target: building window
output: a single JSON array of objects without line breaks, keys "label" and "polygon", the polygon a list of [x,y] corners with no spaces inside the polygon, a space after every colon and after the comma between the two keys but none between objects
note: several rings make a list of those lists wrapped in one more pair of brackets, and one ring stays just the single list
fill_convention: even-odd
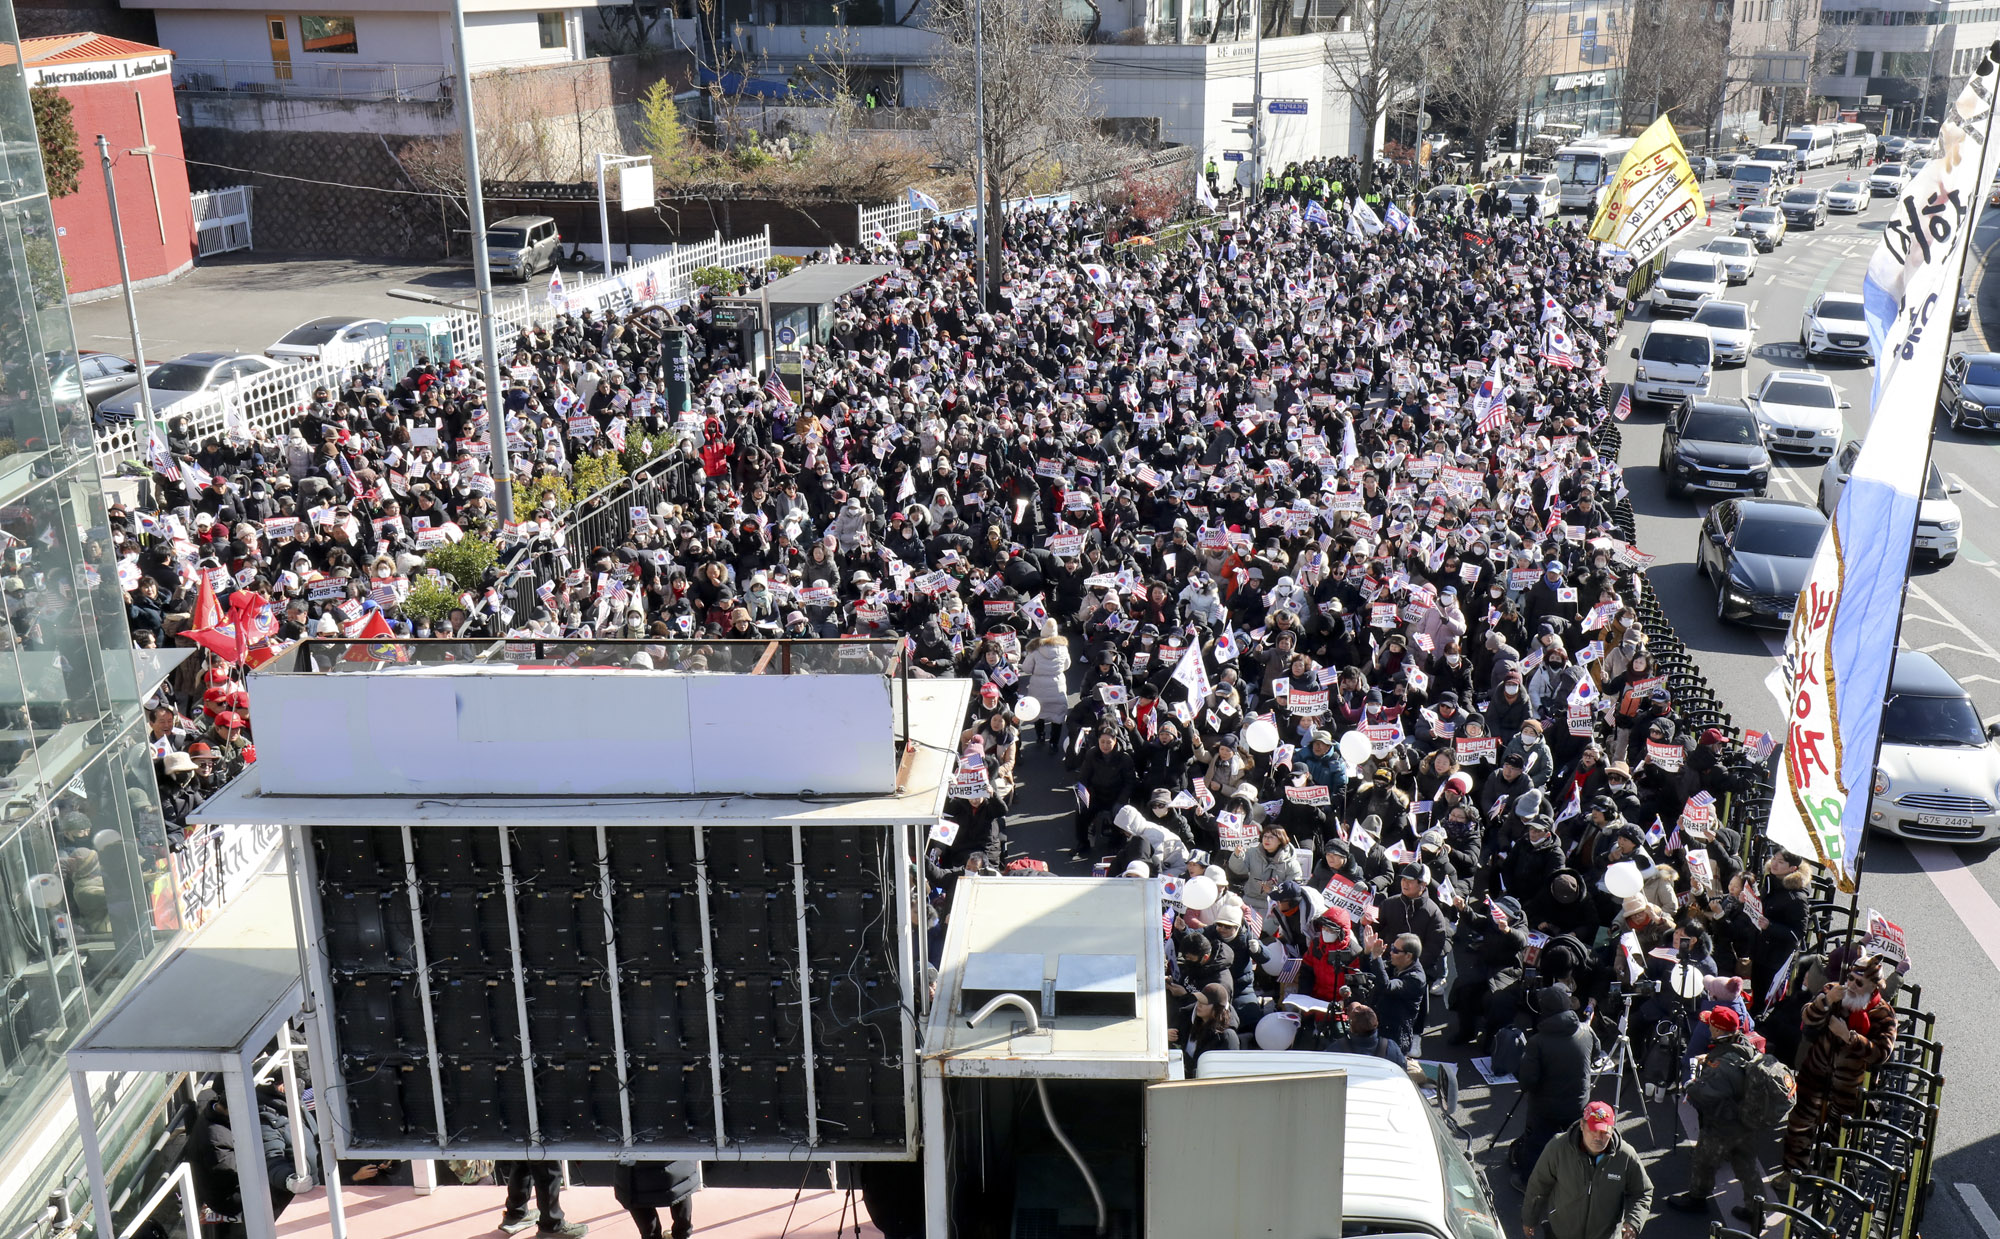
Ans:
[{"label": "building window", "polygon": [[541,12],[537,14],[540,44],[541,49],[562,49],[568,46],[565,12],[559,10]]},{"label": "building window", "polygon": [[310,53],[358,54],[355,19],[350,16],[304,15],[300,18],[303,50]]}]

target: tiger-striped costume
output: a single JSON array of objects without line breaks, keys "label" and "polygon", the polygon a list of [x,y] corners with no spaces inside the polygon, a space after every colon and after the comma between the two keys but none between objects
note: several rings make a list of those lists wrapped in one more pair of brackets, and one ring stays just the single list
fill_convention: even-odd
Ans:
[{"label": "tiger-striped costume", "polygon": [[[1783,1157],[1788,1170],[1808,1170],[1814,1145],[1827,1136],[1823,1129],[1836,1115],[1861,1116],[1862,1090],[1867,1073],[1888,1058],[1898,1030],[1895,1013],[1878,991],[1861,1011],[1847,1013],[1839,1009],[1839,998],[1818,994],[1805,1009],[1802,1026],[1802,1049],[1797,1073],[1798,1097],[1787,1123]],[[1844,1019],[1851,1030],[1865,1035],[1860,1039],[1843,1043],[1827,1031],[1829,1019]]]}]

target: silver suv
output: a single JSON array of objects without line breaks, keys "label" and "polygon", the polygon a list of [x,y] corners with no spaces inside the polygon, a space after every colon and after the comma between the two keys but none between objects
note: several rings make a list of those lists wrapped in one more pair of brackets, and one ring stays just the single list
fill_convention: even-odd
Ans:
[{"label": "silver suv", "polygon": [[544,215],[516,215],[489,224],[486,235],[489,267],[494,274],[522,281],[552,266],[556,260],[561,241],[555,219]]}]

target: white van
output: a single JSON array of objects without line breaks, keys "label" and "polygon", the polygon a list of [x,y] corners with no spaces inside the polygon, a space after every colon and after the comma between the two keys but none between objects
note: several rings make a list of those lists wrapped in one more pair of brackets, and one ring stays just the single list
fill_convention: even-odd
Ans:
[{"label": "white van", "polygon": [[1783,141],[1797,153],[1797,162],[1806,168],[1818,168],[1834,160],[1836,149],[1836,139],[1833,126],[1815,125],[1796,128],[1786,133]]},{"label": "white van", "polygon": [[1706,327],[1695,324],[1658,321],[1650,323],[1644,341],[1632,351],[1638,363],[1631,392],[1634,403],[1674,403],[1686,398],[1703,398],[1709,394],[1714,360],[1713,342]]},{"label": "white van", "polygon": [[1421,1235],[1427,1239],[1503,1239],[1502,1229],[1483,1177],[1438,1114],[1403,1070],[1380,1058],[1320,1051],[1215,1050],[1202,1054],[1195,1065],[1198,1080],[1340,1071],[1347,1075],[1342,1201],[1343,1236]]}]

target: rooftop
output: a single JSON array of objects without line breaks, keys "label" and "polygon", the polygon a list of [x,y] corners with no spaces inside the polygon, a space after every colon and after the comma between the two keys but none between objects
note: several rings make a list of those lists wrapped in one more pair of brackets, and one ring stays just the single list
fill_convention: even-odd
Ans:
[{"label": "rooftop", "polygon": [[144,56],[173,55],[169,49],[93,32],[83,32],[75,34],[26,38],[20,41],[25,64],[30,67],[46,65],[115,60]]}]

